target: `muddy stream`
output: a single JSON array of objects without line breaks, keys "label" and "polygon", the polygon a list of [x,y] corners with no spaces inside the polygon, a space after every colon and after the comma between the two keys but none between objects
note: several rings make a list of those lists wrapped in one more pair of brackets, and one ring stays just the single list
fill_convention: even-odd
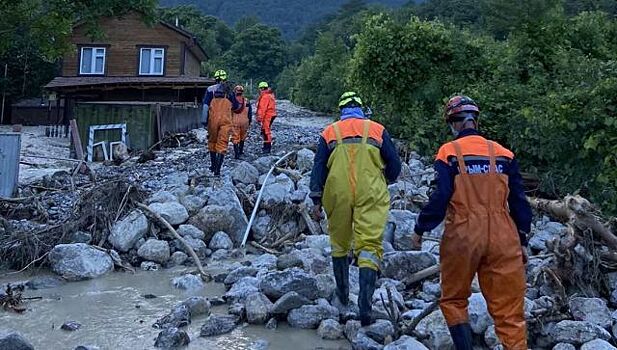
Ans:
[{"label": "muddy stream", "polygon": [[[111,273],[97,279],[67,283],[53,289],[27,290],[24,297],[40,296],[44,299],[25,302],[28,309],[23,315],[0,310],[0,328],[18,331],[38,349],[61,350],[71,350],[80,345],[94,345],[103,350],[112,349],[155,349],[153,345],[159,331],[151,326],[160,317],[168,313],[173,306],[193,295],[216,297],[225,293],[224,284],[210,282],[197,295],[176,289],[171,284],[172,278],[191,271],[187,268],[173,268],[159,271],[138,271],[134,274],[119,272]],[[292,349],[296,350],[321,349],[351,349],[347,341],[323,341],[314,330],[292,329],[284,322],[280,322],[277,330],[269,330],[262,326],[241,326],[229,334],[208,338],[199,337],[200,328],[207,315],[193,317],[187,331],[192,341],[186,349],[262,349],[253,344],[258,340],[266,340],[269,345],[266,349],[275,350]],[[0,285],[27,280],[35,276],[0,274]],[[59,329],[66,321],[75,321],[81,324],[81,328],[72,332]],[[212,307],[212,313],[226,313],[227,305]],[[153,294],[157,298],[145,299],[145,294]],[[39,277],[47,274],[41,273]]]}]

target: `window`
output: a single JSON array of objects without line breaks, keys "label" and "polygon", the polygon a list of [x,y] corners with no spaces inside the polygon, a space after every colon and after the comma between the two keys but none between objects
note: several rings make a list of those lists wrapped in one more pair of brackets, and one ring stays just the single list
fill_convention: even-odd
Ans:
[{"label": "window", "polygon": [[80,70],[80,74],[104,74],[105,60],[105,55],[106,49],[97,47],[82,47],[81,50]]},{"label": "window", "polygon": [[164,48],[142,48],[140,54],[140,58],[139,75],[163,75],[164,59]]}]

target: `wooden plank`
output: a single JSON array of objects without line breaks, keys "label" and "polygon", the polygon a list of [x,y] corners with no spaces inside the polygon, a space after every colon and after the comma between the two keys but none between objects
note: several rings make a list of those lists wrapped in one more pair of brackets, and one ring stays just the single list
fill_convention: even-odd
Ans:
[{"label": "wooden plank", "polygon": [[[79,130],[75,119],[70,119],[70,129],[71,135],[76,152],[76,156],[78,160],[83,161],[84,159],[84,155],[82,143],[81,138],[79,134]],[[83,164],[81,164],[79,169],[82,173],[87,171],[87,167]]]}]

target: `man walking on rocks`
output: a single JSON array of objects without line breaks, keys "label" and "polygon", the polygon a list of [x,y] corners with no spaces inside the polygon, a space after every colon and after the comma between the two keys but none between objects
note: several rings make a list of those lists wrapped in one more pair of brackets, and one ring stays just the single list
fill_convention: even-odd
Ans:
[{"label": "man walking on rocks", "polygon": [[314,205],[314,216],[318,219],[321,215],[321,204],[327,213],[332,253],[333,270],[337,286],[336,294],[342,305],[349,305],[349,263],[348,256],[353,244],[354,254],[360,268],[359,281],[360,288],[358,300],[361,324],[365,326],[371,323],[372,299],[383,253],[382,238],[390,206],[390,196],[386,184],[396,180],[401,170],[401,162],[392,140],[383,126],[366,118],[362,108],[362,100],[353,92],[346,92],[340,97],[339,106],[341,113],[340,120],[326,127],[320,137],[310,183],[311,195]]},{"label": "man walking on rocks", "polygon": [[214,76],[216,84],[208,88],[204,97],[203,106],[205,122],[208,132],[208,149],[210,153],[211,163],[210,169],[215,176],[219,176],[224,158],[227,151],[230,134],[232,130],[232,111],[238,111],[241,107],[227,82],[227,73],[223,70],[217,70]]},{"label": "man walking on rocks", "polygon": [[244,149],[245,141],[248,135],[248,131],[251,121],[252,111],[250,101],[243,96],[244,90],[243,86],[237,85],[234,90],[237,100],[241,106],[239,110],[233,112],[233,133],[232,140],[234,148],[235,159],[239,159],[244,153]]},{"label": "man walking on rocks", "polygon": [[276,106],[276,101],[274,95],[267,82],[260,82],[258,86],[260,90],[260,94],[257,101],[257,106],[256,119],[261,125],[261,130],[263,138],[263,153],[267,154],[271,152],[272,144],[272,139],[271,126],[277,115]]},{"label": "man walking on rocks", "polygon": [[208,131],[208,150],[210,153],[210,170],[216,176],[221,176],[221,168],[227,152],[227,146],[232,128],[232,111],[240,111],[241,106],[231,88],[227,82],[227,72],[221,69],[214,72],[214,79],[217,83],[207,88],[203,103],[203,110],[205,121]]},{"label": "man walking on rocks", "polygon": [[445,218],[445,229],[440,248],[440,258],[442,291],[440,306],[457,350],[472,350],[472,334],[467,311],[468,299],[471,295],[471,284],[477,272],[482,292],[487,301],[489,311],[494,320],[497,334],[507,350],[527,350],[526,326],[524,317],[525,273],[527,235],[530,230],[532,213],[525,196],[518,165],[511,151],[492,141],[487,140],[477,132],[480,109],[471,98],[464,96],[454,96],[445,106],[445,118],[457,140],[442,145],[436,157],[437,187],[429,202],[420,214],[414,230],[414,246],[420,249],[423,233],[433,230]]}]

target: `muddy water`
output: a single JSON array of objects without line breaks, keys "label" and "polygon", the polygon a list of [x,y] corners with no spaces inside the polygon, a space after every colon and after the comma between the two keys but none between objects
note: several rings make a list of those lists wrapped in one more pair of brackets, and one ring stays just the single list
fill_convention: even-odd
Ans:
[{"label": "muddy water", "polygon": [[[11,329],[19,332],[34,345],[36,349],[71,350],[80,345],[95,345],[102,349],[118,350],[123,349],[154,349],[153,345],[158,332],[152,325],[156,319],[168,312],[172,307],[191,295],[171,287],[170,279],[189,270],[172,269],[153,272],[139,271],[134,274],[116,272],[94,280],[68,283],[56,288],[25,292],[29,296],[42,296],[43,300],[27,301],[28,311],[21,315],[0,310],[0,329]],[[342,341],[326,341],[319,338],[314,330],[302,330],[289,328],[283,321],[276,330],[268,330],[261,326],[241,326],[230,334],[209,338],[199,337],[199,330],[206,316],[194,317],[188,331],[191,341],[187,349],[227,349],[234,350],[253,349],[252,343],[263,338],[269,343],[268,349],[276,350],[291,349],[297,350],[320,349],[350,349],[349,343]],[[199,294],[210,297],[222,295],[225,290],[223,284],[209,283]],[[79,330],[72,332],[61,330],[60,325],[69,320],[78,321],[82,326]],[[27,276],[14,275],[9,277],[0,277],[0,285],[7,283],[26,280]],[[225,313],[227,306],[213,307],[212,313]],[[152,294],[158,297],[153,299],[143,298],[144,294]]]}]

